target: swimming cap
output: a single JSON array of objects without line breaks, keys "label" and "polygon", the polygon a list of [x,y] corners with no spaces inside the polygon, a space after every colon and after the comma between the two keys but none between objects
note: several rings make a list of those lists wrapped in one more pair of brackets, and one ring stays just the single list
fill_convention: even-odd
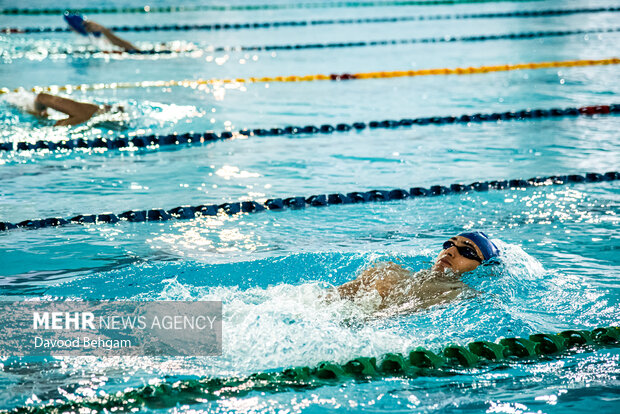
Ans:
[{"label": "swimming cap", "polygon": [[475,243],[483,254],[484,260],[488,260],[499,255],[499,250],[497,246],[491,241],[485,233],[478,231],[473,232],[467,232],[459,234],[459,236],[464,237],[470,240]]},{"label": "swimming cap", "polygon": [[[66,11],[63,16],[68,25],[74,30],[78,33],[84,36],[88,36],[89,32],[85,29],[84,24],[84,17],[77,13],[73,13]],[[98,37],[102,34],[99,32],[91,32],[96,37]]]}]

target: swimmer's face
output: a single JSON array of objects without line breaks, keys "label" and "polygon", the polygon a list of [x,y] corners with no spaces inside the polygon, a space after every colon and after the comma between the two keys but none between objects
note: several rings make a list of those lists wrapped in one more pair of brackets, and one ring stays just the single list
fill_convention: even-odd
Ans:
[{"label": "swimmer's face", "polygon": [[[484,256],[476,244],[464,237],[460,236],[455,236],[448,240],[452,245],[442,251],[438,256],[432,270],[442,272],[450,268],[455,274],[461,274],[472,271],[479,266]],[[479,260],[466,257],[460,253],[458,247],[463,251],[466,249],[468,251],[464,255],[471,257],[476,256]]]}]

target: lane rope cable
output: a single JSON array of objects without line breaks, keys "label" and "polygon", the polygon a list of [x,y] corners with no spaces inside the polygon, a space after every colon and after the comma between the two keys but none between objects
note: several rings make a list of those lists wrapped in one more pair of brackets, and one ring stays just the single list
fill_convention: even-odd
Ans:
[{"label": "lane rope cable", "polygon": [[311,390],[324,386],[335,386],[353,381],[369,382],[387,378],[414,379],[420,377],[441,377],[467,374],[471,375],[474,369],[497,370],[518,362],[532,362],[555,360],[580,353],[616,348],[620,341],[620,328],[613,326],[587,330],[573,329],[555,333],[538,333],[523,337],[498,338],[495,342],[480,340],[463,345],[449,344],[436,353],[423,347],[416,347],[407,354],[388,353],[379,357],[359,357],[342,364],[330,361],[321,362],[315,366],[291,367],[275,371],[255,373],[247,376],[231,377],[207,377],[164,382],[96,397],[81,397],[68,401],[59,400],[37,406],[29,405],[3,411],[4,413],[27,414],[49,414],[73,412],[135,412],[145,408],[159,410],[227,398],[240,398],[252,392],[273,393],[291,391]]},{"label": "lane rope cable", "polygon": [[109,55],[135,56],[154,55],[172,55],[179,54],[186,55],[198,52],[213,53],[223,52],[278,51],[341,48],[374,47],[434,43],[475,42],[505,40],[520,40],[588,34],[614,33],[620,31],[620,27],[613,28],[600,28],[558,31],[546,31],[464,36],[449,36],[422,38],[359,41],[324,43],[294,44],[287,44],[271,45],[202,47],[195,44],[183,50],[161,49],[148,49],[137,52],[129,52],[117,50],[102,50],[84,49],[80,50],[66,49],[49,53],[46,57],[60,55],[70,55],[78,57],[84,56]]},{"label": "lane rope cable", "polygon": [[158,149],[162,147],[184,145],[204,145],[216,141],[256,136],[261,137],[330,134],[339,132],[358,131],[368,129],[392,129],[406,127],[432,125],[463,124],[520,120],[602,115],[620,114],[620,104],[543,109],[530,109],[504,112],[467,114],[458,116],[441,116],[375,121],[316,125],[247,129],[235,131],[225,131],[218,133],[211,131],[200,133],[192,132],[161,135],[143,135],[112,137],[102,136],[91,140],[87,140],[82,138],[58,141],[49,141],[41,140],[34,142],[21,141],[0,143],[0,151],[54,151],[79,150],[113,150],[126,148],[135,149],[147,148],[151,150]]},{"label": "lane rope cable", "polygon": [[467,184],[456,183],[449,186],[435,185],[428,188],[420,187],[413,187],[408,190],[403,189],[358,191],[346,193],[338,193],[268,199],[264,202],[246,201],[194,206],[185,205],[167,209],[157,208],[146,210],[130,210],[122,213],[82,214],[69,218],[54,217],[43,219],[24,220],[18,223],[0,222],[0,232],[16,229],[37,229],[75,224],[99,224],[104,223],[113,224],[121,221],[132,222],[159,222],[173,220],[185,220],[208,216],[217,216],[218,214],[233,215],[244,213],[254,213],[269,210],[302,209],[306,207],[320,207],[337,205],[400,200],[414,198],[488,191],[492,189],[505,190],[577,183],[595,183],[616,181],[620,179],[620,172],[611,171],[603,174],[590,172],[583,175],[576,174],[535,177],[526,180],[521,179],[484,181]]},{"label": "lane rope cable", "polygon": [[350,1],[293,3],[275,4],[241,5],[207,5],[185,6],[173,6],[155,7],[151,6],[135,7],[62,9],[58,8],[35,9],[20,9],[14,8],[0,9],[0,14],[9,15],[60,15],[67,11],[83,14],[137,13],[163,13],[209,11],[243,11],[266,10],[301,9],[332,8],[393,7],[412,6],[427,6],[473,4],[484,3],[502,3],[507,2],[511,3],[538,2],[544,0],[427,0],[423,1],[417,0],[395,0],[391,1]]},{"label": "lane rope cable", "polygon": [[[181,25],[176,24],[139,26],[110,26],[109,29],[115,32],[179,31],[205,30],[209,31],[276,28],[285,27],[320,26],[328,25],[355,24],[394,23],[402,22],[448,20],[507,18],[553,17],[589,13],[620,12],[620,7],[600,7],[594,8],[558,9],[500,12],[490,13],[424,15],[367,18],[326,19],[264,22],[224,23]],[[0,33],[12,34],[61,33],[70,33],[72,29],[64,27],[32,27],[24,28],[6,27],[0,29]]]},{"label": "lane rope cable", "polygon": [[[203,85],[254,83],[295,82],[336,81],[429,76],[483,74],[493,72],[503,72],[521,70],[531,70],[564,67],[575,67],[609,65],[615,65],[620,64],[620,58],[613,57],[604,59],[590,60],[573,60],[494,65],[486,65],[474,67],[441,68],[392,71],[381,71],[354,73],[297,75],[262,77],[206,79],[165,80],[155,81],[102,83],[96,84],[38,86],[33,87],[28,90],[35,93],[46,92],[50,93],[110,89],[148,88],[188,87],[192,88]],[[0,95],[24,90],[24,88],[16,88],[12,90],[5,88],[0,88]]]}]

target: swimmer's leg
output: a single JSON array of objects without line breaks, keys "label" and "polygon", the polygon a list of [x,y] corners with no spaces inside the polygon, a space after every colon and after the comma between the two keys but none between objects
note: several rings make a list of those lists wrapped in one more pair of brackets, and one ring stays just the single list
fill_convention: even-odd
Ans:
[{"label": "swimmer's leg", "polygon": [[46,108],[50,108],[69,115],[69,117],[56,122],[55,126],[61,126],[76,125],[88,121],[100,108],[98,105],[87,103],[78,102],[73,100],[44,93],[41,93],[36,96],[35,104],[37,108],[43,110]]}]

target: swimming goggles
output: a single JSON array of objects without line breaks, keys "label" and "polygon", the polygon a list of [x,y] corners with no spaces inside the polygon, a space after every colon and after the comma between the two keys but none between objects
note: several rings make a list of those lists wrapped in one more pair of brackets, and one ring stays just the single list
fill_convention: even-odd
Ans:
[{"label": "swimming goggles", "polygon": [[457,246],[451,239],[443,243],[443,249],[446,250],[454,246],[456,248],[460,255],[468,259],[477,261],[481,263],[483,260],[478,256],[476,252],[472,247],[468,246]]}]

